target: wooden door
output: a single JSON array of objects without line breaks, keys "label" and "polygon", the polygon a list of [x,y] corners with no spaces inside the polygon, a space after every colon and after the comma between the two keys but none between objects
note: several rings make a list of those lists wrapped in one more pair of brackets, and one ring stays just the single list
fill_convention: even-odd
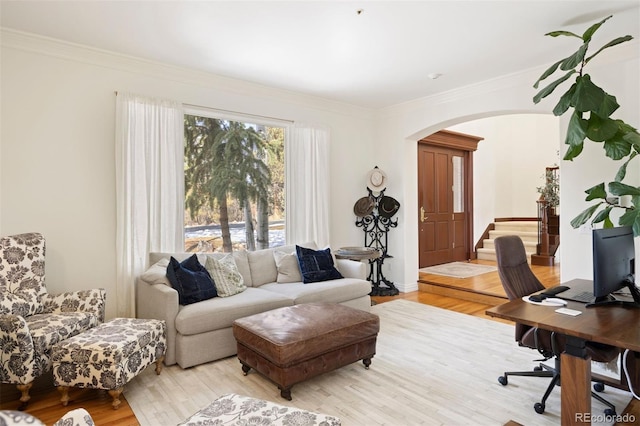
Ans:
[{"label": "wooden door", "polygon": [[[477,142],[482,138],[445,131],[441,131],[422,140],[418,145],[418,183],[419,267],[423,267],[455,261],[465,261],[472,258],[473,219],[472,172],[472,153],[477,147]],[[452,140],[459,137],[458,142]]]}]

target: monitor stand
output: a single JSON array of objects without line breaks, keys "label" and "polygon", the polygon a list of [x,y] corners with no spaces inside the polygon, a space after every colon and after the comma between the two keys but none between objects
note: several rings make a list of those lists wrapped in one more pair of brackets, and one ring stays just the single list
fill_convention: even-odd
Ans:
[{"label": "monitor stand", "polygon": [[636,287],[634,278],[628,277],[625,282],[633,298],[633,302],[629,301],[624,301],[616,299],[613,295],[608,295],[601,298],[598,298],[593,302],[586,304],[587,308],[591,307],[602,306],[620,306],[625,307],[640,308],[640,290]]}]

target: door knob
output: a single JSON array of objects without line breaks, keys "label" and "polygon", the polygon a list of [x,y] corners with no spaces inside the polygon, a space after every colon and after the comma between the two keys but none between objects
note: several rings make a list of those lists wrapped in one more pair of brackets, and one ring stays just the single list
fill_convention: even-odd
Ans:
[{"label": "door knob", "polygon": [[429,217],[425,215],[425,212],[424,207],[421,206],[420,209],[420,221],[423,222]]}]

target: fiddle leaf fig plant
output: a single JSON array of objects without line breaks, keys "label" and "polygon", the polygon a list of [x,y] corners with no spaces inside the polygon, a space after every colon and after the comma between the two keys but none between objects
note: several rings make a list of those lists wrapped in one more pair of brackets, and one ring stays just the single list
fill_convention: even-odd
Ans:
[{"label": "fiddle leaf fig plant", "polygon": [[[600,27],[613,16],[609,16],[599,22],[590,26],[581,36],[569,31],[555,31],[545,34],[552,37],[572,37],[579,40],[580,45],[577,51],[555,63],[545,71],[535,83],[534,88],[538,89],[541,82],[551,76],[561,73],[561,76],[540,90],[533,98],[534,103],[538,103],[566,82],[573,78],[573,82],[565,93],[561,95],[553,111],[554,115],[560,116],[566,113],[571,113],[565,141],[568,146],[563,159],[570,161],[579,156],[583,150],[585,140],[602,144],[606,157],[622,163],[612,182],[601,183],[586,190],[586,201],[596,201],[571,221],[571,225],[576,229],[590,220],[592,224],[603,223],[603,227],[614,227],[610,214],[614,209],[625,209],[619,220],[619,225],[632,226],[635,236],[640,235],[640,188],[623,183],[629,163],[640,153],[640,134],[636,129],[622,120],[611,117],[619,107],[616,98],[594,83],[585,69],[592,59],[607,49],[633,39],[630,35],[618,37],[601,46],[594,54],[588,54],[593,37]],[[630,203],[621,204],[620,200],[623,195],[630,199]]]}]

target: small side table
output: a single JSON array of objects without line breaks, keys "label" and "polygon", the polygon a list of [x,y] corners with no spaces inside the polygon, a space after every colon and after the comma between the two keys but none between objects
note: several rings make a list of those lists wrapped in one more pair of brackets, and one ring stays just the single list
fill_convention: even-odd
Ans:
[{"label": "small side table", "polygon": [[[370,296],[390,296],[399,294],[399,290],[390,282],[389,282],[382,277],[381,269],[383,257],[381,251],[372,247],[343,247],[334,252],[337,259],[346,259],[358,261],[362,261],[367,260],[370,265],[375,265],[377,274],[376,273],[377,280],[373,281],[374,275],[374,271],[372,266],[368,279],[372,282],[373,287]],[[380,287],[380,281],[382,281],[387,287]]]},{"label": "small side table", "polygon": [[342,247],[335,252],[336,258],[341,259],[346,259],[358,261],[378,259],[381,255],[380,251],[374,248],[370,247]]}]

